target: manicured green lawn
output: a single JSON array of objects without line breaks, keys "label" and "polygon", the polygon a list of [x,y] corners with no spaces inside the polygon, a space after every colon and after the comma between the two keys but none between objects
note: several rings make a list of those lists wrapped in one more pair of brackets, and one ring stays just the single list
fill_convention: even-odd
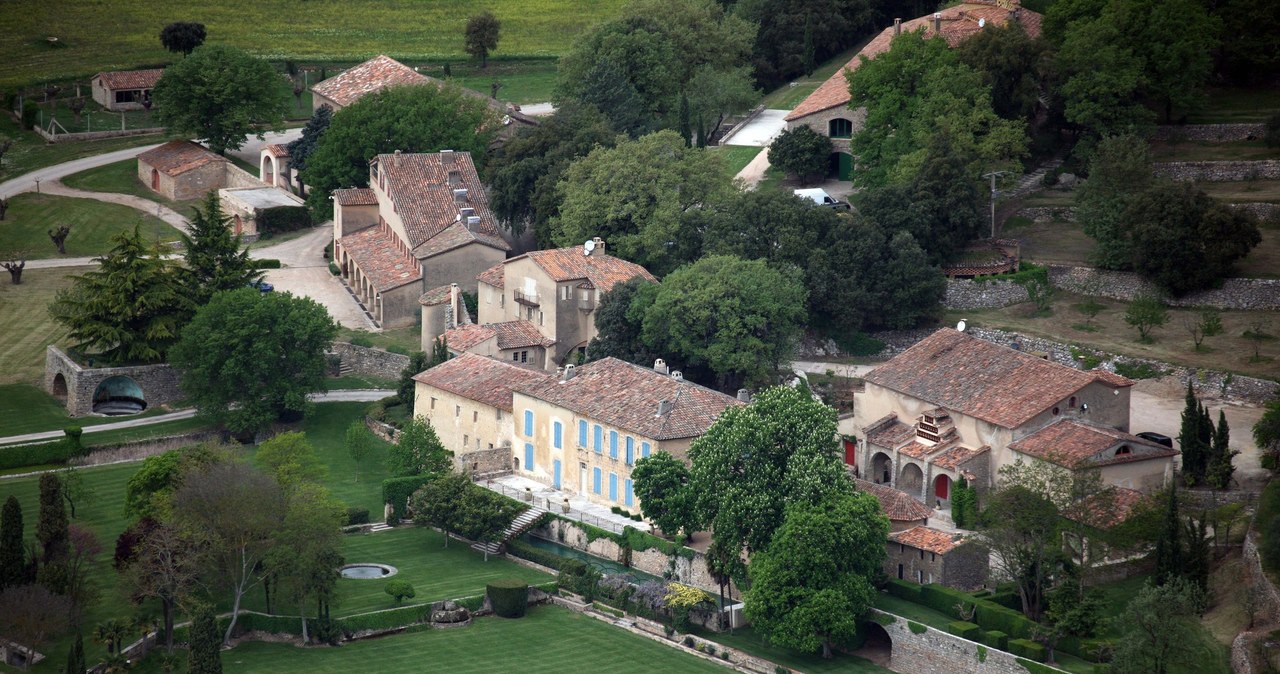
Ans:
[{"label": "manicured green lawn", "polygon": [[137,177],[137,159],[127,159],[73,174],[64,178],[62,182],[69,187],[90,191],[121,193],[132,195],[167,205],[184,214],[199,200],[176,202],[167,199],[146,187]]},{"label": "manicured green lawn", "polygon": [[727,173],[731,178],[735,176],[753,160],[764,148],[744,146],[734,146],[730,145],[707,149],[721,157]]},{"label": "manicured green lawn", "polygon": [[387,350],[398,349],[400,353],[408,354],[422,350],[421,339],[421,330],[417,327],[408,327],[373,333],[363,330],[354,330],[344,327],[340,329],[334,341],[341,341],[352,342],[353,339],[366,340],[369,345]]},{"label": "manicured green lawn", "polygon": [[[487,69],[482,69],[473,64],[451,64],[452,79],[456,84],[488,95],[492,95],[492,83],[496,81],[502,85],[497,94],[498,99],[519,104],[543,103],[552,100],[556,79],[556,63],[554,59],[539,60],[490,62]],[[419,72],[436,77],[443,77],[442,68],[422,68]]]},{"label": "manicured green lawn", "polygon": [[887,674],[892,671],[879,666],[865,659],[850,655],[841,655],[829,660],[824,659],[818,654],[802,654],[770,644],[763,635],[748,627],[734,630],[733,634],[704,632],[699,635],[712,641],[741,650],[755,656],[767,659],[783,666],[814,674],[830,673],[861,674]]},{"label": "manicured green lawn", "polygon": [[0,249],[9,250],[18,249],[28,251],[28,259],[45,259],[62,257],[46,232],[60,225],[71,225],[71,231],[65,243],[67,257],[87,257],[105,254],[112,246],[110,239],[113,235],[133,228],[140,223],[143,235],[148,242],[178,240],[178,231],[156,217],[125,206],[86,199],[71,198],[46,194],[24,193],[9,198],[10,205],[4,221],[0,221]]},{"label": "manicured green lawn", "polygon": [[389,476],[385,467],[386,452],[390,445],[375,438],[372,449],[360,464],[351,458],[344,445],[346,428],[353,422],[362,419],[369,402],[339,402],[315,405],[301,428],[317,452],[320,459],[328,468],[328,474],[324,483],[334,496],[350,507],[368,508],[371,521],[382,521],[383,503],[381,496],[381,482]]},{"label": "manicured green lawn", "polygon": [[85,141],[72,141],[49,144],[32,131],[22,130],[16,121],[8,115],[0,115],[0,134],[13,138],[16,142],[4,156],[0,168],[0,180],[5,180],[35,170],[79,158],[97,155],[128,148],[150,145],[164,142],[167,138],[162,135],[148,135]]},{"label": "manicured green lawn", "polygon": [[1208,90],[1209,98],[1208,105],[1202,110],[1189,115],[1188,122],[1193,123],[1251,123],[1264,122],[1270,115],[1280,112],[1280,91],[1267,87],[1257,88],[1216,88]]},{"label": "manicured green lawn", "polygon": [[68,329],[49,318],[47,308],[58,290],[70,286],[69,276],[85,272],[87,267],[51,269],[27,269],[23,274],[23,284],[10,285],[8,274],[0,275],[0,325],[9,327],[0,333],[0,384],[25,383],[31,385],[43,380],[46,346],[50,344],[65,346]]},{"label": "manicured green lawn", "polygon": [[[71,77],[90,78],[96,71],[162,65],[178,58],[164,50],[157,37],[161,27],[175,20],[201,21],[207,28],[210,43],[233,45],[273,59],[293,58],[302,62],[361,60],[383,52],[395,58],[416,60],[464,57],[463,37],[466,20],[482,7],[465,0],[438,0],[430,3],[417,0],[311,0],[304,6],[280,0],[257,2],[234,0],[212,3],[189,0],[136,0],[126,3],[73,0],[51,4],[42,0],[10,0],[0,16],[0,52],[7,56],[0,65],[0,87]],[[594,24],[616,16],[624,0],[598,0],[586,3],[570,0],[497,0],[483,4],[502,21],[501,39],[494,56],[501,58],[559,55],[565,51],[577,36]],[[52,45],[46,37],[58,37]]]},{"label": "manicured green lawn", "polygon": [[928,607],[885,593],[878,593],[875,598],[873,605],[881,610],[945,631],[949,623],[956,619]]},{"label": "manicured green lawn", "polygon": [[[121,421],[120,417],[88,417],[72,418],[67,415],[63,404],[40,388],[27,384],[0,385],[0,437],[61,429],[73,425],[85,427]],[[163,414],[165,410],[155,407],[134,418]],[[86,442],[92,436],[85,436]]]}]

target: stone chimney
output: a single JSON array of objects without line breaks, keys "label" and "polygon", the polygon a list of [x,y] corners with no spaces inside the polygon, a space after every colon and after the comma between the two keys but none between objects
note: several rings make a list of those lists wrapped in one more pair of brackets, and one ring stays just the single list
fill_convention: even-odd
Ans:
[{"label": "stone chimney", "polygon": [[670,413],[674,406],[672,401],[662,400],[658,404],[657,416],[661,417]]},{"label": "stone chimney", "polygon": [[450,307],[451,327],[456,327],[461,324],[460,310],[461,300],[460,288],[457,283],[450,283]]},{"label": "stone chimney", "polygon": [[933,17],[934,21],[934,30],[936,34],[941,34],[941,25],[942,17],[940,12],[935,12]]},{"label": "stone chimney", "polygon": [[576,366],[572,364],[565,365],[561,381],[566,382],[572,379],[576,374]]},{"label": "stone chimney", "polygon": [[684,381],[684,379],[682,371],[676,370],[671,372],[671,376],[673,380],[680,382]]},{"label": "stone chimney", "polygon": [[901,18],[895,18],[893,26],[894,28],[894,36],[897,36],[901,34]]},{"label": "stone chimney", "polygon": [[468,190],[465,188],[456,188],[452,190],[453,197],[456,204],[464,204],[468,202]]},{"label": "stone chimney", "polygon": [[394,151],[393,159],[393,163],[396,168],[399,168],[400,164],[400,159],[402,152],[398,149]]},{"label": "stone chimney", "polygon": [[470,215],[465,218],[465,225],[469,231],[474,231],[475,227],[480,224],[481,220],[480,216]]},{"label": "stone chimney", "polygon": [[448,172],[448,183],[451,187],[461,184],[461,175],[459,170],[455,169],[450,169]]},{"label": "stone chimney", "polygon": [[738,401],[745,403],[751,403],[751,395],[748,389],[742,388],[744,389],[738,389],[736,397]]},{"label": "stone chimney", "polygon": [[605,255],[606,243],[601,237],[594,237],[592,240],[594,247],[588,255],[596,255],[601,256]]},{"label": "stone chimney", "polygon": [[453,165],[455,162],[454,151],[450,149],[445,149],[440,151],[442,158],[442,163],[446,165]]},{"label": "stone chimney", "polygon": [[664,359],[659,358],[654,361],[653,370],[663,375],[669,375],[669,369]]}]

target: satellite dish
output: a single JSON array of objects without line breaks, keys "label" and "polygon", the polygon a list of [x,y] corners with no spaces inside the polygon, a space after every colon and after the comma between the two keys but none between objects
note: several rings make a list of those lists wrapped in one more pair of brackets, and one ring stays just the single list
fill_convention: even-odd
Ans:
[{"label": "satellite dish", "polygon": [[978,26],[981,28],[985,27],[985,18],[980,18],[978,22]]},{"label": "satellite dish", "polygon": [[584,255],[590,255],[594,249],[596,245],[594,240],[588,240],[583,244]]},{"label": "satellite dish", "polygon": [[964,332],[967,326],[965,320],[961,319],[956,326],[956,330],[960,332]]}]

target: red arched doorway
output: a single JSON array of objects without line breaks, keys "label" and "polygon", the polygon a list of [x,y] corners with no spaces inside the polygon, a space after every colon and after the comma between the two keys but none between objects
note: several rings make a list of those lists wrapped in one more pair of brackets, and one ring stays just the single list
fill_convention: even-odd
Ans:
[{"label": "red arched doorway", "polygon": [[936,477],[934,483],[934,496],[941,504],[945,505],[949,502],[949,498],[951,485],[951,478],[944,474]]}]

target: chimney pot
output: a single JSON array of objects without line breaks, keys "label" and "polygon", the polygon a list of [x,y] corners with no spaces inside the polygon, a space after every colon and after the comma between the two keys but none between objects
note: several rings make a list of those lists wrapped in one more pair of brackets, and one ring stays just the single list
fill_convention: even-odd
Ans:
[{"label": "chimney pot", "polygon": [[452,192],[455,202],[459,204],[468,202],[468,190],[465,188],[452,189]]},{"label": "chimney pot", "polygon": [[934,15],[934,27],[935,33],[941,34],[941,26],[942,16],[940,12],[936,12]]},{"label": "chimney pot", "polygon": [[751,398],[750,391],[744,388],[742,389],[738,389],[736,397],[739,401],[746,403],[751,403]]},{"label": "chimney pot", "polygon": [[466,225],[469,230],[473,228],[480,223],[481,219],[479,216],[473,216],[475,215],[466,217]]},{"label": "chimney pot", "polygon": [[653,368],[655,371],[665,375],[669,374],[669,369],[664,359],[659,358],[655,360]]},{"label": "chimney pot", "polygon": [[471,207],[465,207],[460,209],[460,215],[463,217],[469,217],[475,215],[475,209]]},{"label": "chimney pot", "polygon": [[600,237],[593,237],[592,242],[594,243],[594,247],[590,254],[593,255],[605,255],[606,242]]},{"label": "chimney pot", "polygon": [[894,18],[894,35],[897,36],[901,34],[901,18]]},{"label": "chimney pot", "polygon": [[461,180],[460,171],[454,169],[448,170],[448,184],[451,186],[456,186],[460,184]]},{"label": "chimney pot", "polygon": [[576,374],[576,368],[574,364],[568,364],[564,366],[563,376],[561,381],[567,381],[573,378]]},{"label": "chimney pot", "polygon": [[671,372],[671,376],[674,380],[679,381],[683,381],[684,379],[682,371],[676,370]]}]

